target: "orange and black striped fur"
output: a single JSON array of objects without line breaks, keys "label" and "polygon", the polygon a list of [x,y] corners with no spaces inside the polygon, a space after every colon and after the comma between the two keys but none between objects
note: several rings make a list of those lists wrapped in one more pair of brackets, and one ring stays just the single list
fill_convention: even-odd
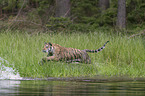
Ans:
[{"label": "orange and black striped fur", "polygon": [[110,41],[107,41],[102,47],[96,50],[92,50],[86,49],[82,50],[74,48],[66,48],[61,46],[57,44],[47,43],[45,43],[45,45],[43,49],[43,53],[44,52],[48,53],[47,57],[42,58],[42,60],[43,62],[52,60],[55,61],[62,61],[71,62],[69,63],[73,62],[77,62],[89,64],[91,63],[91,60],[88,54],[87,53],[87,52],[96,53],[104,49],[106,44]]}]

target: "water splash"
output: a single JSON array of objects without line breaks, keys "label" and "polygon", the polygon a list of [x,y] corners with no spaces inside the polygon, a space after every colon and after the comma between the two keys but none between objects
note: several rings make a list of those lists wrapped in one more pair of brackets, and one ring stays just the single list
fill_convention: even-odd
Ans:
[{"label": "water splash", "polygon": [[4,66],[4,64],[8,64],[10,63],[6,60],[0,57],[0,79],[17,79],[15,80],[19,79],[21,79],[23,78],[19,76],[21,75],[15,70],[13,68]]}]

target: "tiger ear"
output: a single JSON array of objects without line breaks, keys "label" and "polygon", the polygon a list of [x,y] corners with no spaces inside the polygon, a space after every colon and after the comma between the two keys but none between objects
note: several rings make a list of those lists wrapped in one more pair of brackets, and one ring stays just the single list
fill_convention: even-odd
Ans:
[{"label": "tiger ear", "polygon": [[52,46],[52,45],[49,41],[49,45]]}]

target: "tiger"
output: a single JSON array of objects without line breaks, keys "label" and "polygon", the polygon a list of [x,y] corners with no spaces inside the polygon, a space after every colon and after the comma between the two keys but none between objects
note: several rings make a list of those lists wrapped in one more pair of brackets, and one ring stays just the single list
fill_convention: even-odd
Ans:
[{"label": "tiger", "polygon": [[43,57],[42,60],[41,64],[42,62],[42,64],[47,61],[66,61],[68,63],[74,63],[72,62],[78,63],[82,63],[91,64],[91,60],[88,54],[86,53],[88,52],[93,53],[97,53],[101,51],[105,48],[106,44],[110,41],[108,41],[100,48],[95,50],[91,50],[87,49],[82,50],[74,48],[70,48],[62,47],[62,46],[58,44],[54,44],[49,42],[50,43],[45,43],[43,50],[41,50],[45,53],[49,53],[47,55],[47,57]]}]

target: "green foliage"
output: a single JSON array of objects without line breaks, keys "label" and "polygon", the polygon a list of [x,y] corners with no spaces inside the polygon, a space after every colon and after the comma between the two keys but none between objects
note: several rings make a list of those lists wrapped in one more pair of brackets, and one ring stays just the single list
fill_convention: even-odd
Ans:
[{"label": "green foliage", "polygon": [[77,21],[75,22],[82,23],[82,20],[85,20],[82,18],[86,17],[90,17],[93,16],[98,13],[97,2],[97,0],[85,0],[81,1],[81,0],[80,1],[76,0],[72,0],[72,7],[71,5],[72,9],[73,10],[71,10],[73,14],[73,16],[74,14],[76,18],[76,16],[78,17],[74,20]]},{"label": "green foliage", "polygon": [[50,17],[48,23],[47,22],[46,27],[50,30],[54,30],[52,31],[57,30],[62,30],[69,27],[70,24],[72,23],[69,18],[59,17]]},{"label": "green foliage", "polygon": [[[17,0],[4,0],[0,2],[0,6],[1,5],[3,10],[11,12],[14,11],[18,11],[19,7],[20,9],[21,7],[24,2],[25,1]],[[25,2],[25,6],[27,3],[28,2]]]},{"label": "green foliage", "polygon": [[117,1],[112,1],[111,6],[109,9],[103,11],[105,12],[101,13],[99,8],[98,5],[98,0],[93,1],[91,0],[80,1],[74,2],[72,1],[76,1],[75,0],[71,1],[73,2],[72,9],[73,14],[76,16],[77,16],[76,22],[86,24],[90,26],[96,26],[93,28],[96,28],[102,26],[111,26],[115,25],[117,13],[117,7],[114,7],[114,2],[115,2]]},{"label": "green foliage", "polygon": [[14,8],[15,8],[16,4],[16,0],[6,0],[2,2],[1,2],[3,6],[6,6],[2,8],[5,10],[10,10]]},{"label": "green foliage", "polygon": [[[69,19],[71,18],[59,17],[51,17],[46,25],[46,26],[49,30],[56,31],[56,30],[59,31],[64,30],[68,31],[69,30],[76,31],[85,32],[92,31],[96,28],[93,27],[99,27],[96,25],[97,26],[93,25],[94,26],[87,24],[89,25],[82,23],[80,23],[76,24],[78,23],[74,23]],[[90,17],[89,19],[91,19]]]},{"label": "green foliage", "polygon": [[67,28],[72,31],[84,32],[85,34],[85,32],[94,31],[95,27],[97,27],[95,28],[99,27],[97,26],[98,27],[94,26],[92,26],[82,23],[77,23],[79,24],[75,23],[77,24],[72,24]]},{"label": "green foliage", "polygon": [[140,5],[134,10],[132,10],[132,11],[128,13],[128,21],[131,23],[138,24],[142,24],[145,20],[145,14],[143,14],[145,9],[145,3]]},{"label": "green foliage", "polygon": [[[36,25],[40,25],[45,26],[50,30],[59,30],[57,31],[64,30],[75,30],[85,32],[92,31],[100,27],[112,27],[116,25],[117,11],[118,5],[117,1],[119,0],[110,0],[110,8],[107,9],[102,12],[100,12],[100,9],[98,5],[99,0],[71,0],[71,11],[70,9],[71,14],[69,18],[65,18],[59,17],[61,18],[56,18],[54,17],[55,13],[55,0],[4,0],[0,0],[0,9],[2,13],[1,18],[5,17],[9,18],[9,16],[13,17],[16,16],[19,10],[22,6],[24,2],[25,1],[25,3],[21,12],[22,15],[25,15],[24,17],[29,19],[25,19],[25,20],[35,22],[34,24]],[[137,28],[144,29],[145,20],[145,16],[144,12],[145,8],[145,1],[143,0],[126,0],[127,17],[126,15],[127,20],[128,28]],[[7,16],[4,15],[6,14]]]},{"label": "green foliage", "polygon": [[127,20],[129,27],[136,28],[141,27],[139,28],[144,29],[145,20],[144,16],[145,17],[144,11],[145,9],[145,4],[144,0],[127,0],[126,4],[127,10]]},{"label": "green foliage", "polygon": [[[46,13],[46,10],[48,10],[50,6],[54,4],[54,1],[52,0],[33,0],[38,3],[38,6],[36,7],[40,16],[41,16]],[[50,11],[50,10],[49,9],[49,11]]]},{"label": "green foliage", "polygon": [[[118,6],[117,3],[118,5],[117,1],[119,0],[111,0],[110,3],[110,8],[109,8],[102,13],[104,14],[100,13],[98,5],[98,1],[96,0],[95,1],[89,0],[78,1],[72,0],[72,10],[73,16],[74,14],[77,18],[76,17],[75,22],[80,23],[86,24],[88,25],[92,25],[92,26],[94,25],[99,27],[101,26],[105,27],[106,26],[112,26],[116,25],[117,11]],[[144,12],[145,8],[144,6],[145,4],[144,0],[126,0],[127,12],[127,18],[128,22],[127,20],[128,25],[136,24],[136,26],[141,26],[138,24],[142,24],[142,28],[143,27],[145,16]]]},{"label": "green foliage", "polygon": [[110,8],[106,10],[103,14],[99,14],[95,16],[96,18],[94,20],[94,24],[99,24],[99,26],[105,26],[103,27],[108,26],[112,26],[116,24],[117,8]]}]

